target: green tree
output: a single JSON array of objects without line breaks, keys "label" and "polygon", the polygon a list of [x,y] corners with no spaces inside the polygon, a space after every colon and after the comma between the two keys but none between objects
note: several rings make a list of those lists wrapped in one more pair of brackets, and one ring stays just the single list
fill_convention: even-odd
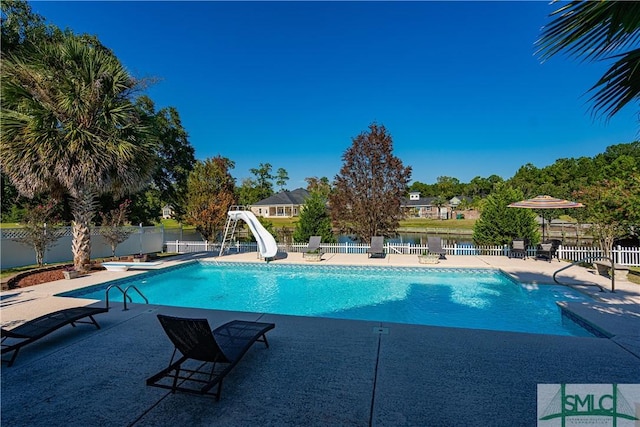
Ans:
[{"label": "green tree", "polygon": [[631,235],[637,235],[640,231],[640,173],[634,173],[626,179],[616,178],[605,180],[575,192],[574,197],[585,205],[585,213],[586,221],[591,223],[591,232],[605,254],[609,256],[614,243],[615,239]]},{"label": "green tree", "polygon": [[203,161],[197,161],[193,170],[189,176],[187,183],[187,193],[186,198],[187,204],[186,219],[190,224],[195,225],[197,229],[207,241],[212,241],[224,226],[230,206],[235,204],[235,196],[234,191],[235,181],[230,172],[234,167],[234,162],[225,157],[218,156]]},{"label": "green tree", "polygon": [[257,186],[255,181],[250,178],[244,178],[240,186],[236,188],[236,192],[238,197],[238,203],[242,206],[247,206],[252,205],[261,200],[261,194]]},{"label": "green tree", "polygon": [[438,208],[438,219],[442,219],[441,211],[442,207],[446,205],[447,201],[444,197],[440,196],[435,196],[437,197],[434,197],[431,203]]},{"label": "green tree", "polygon": [[373,235],[389,236],[395,232],[403,215],[401,205],[406,193],[411,174],[411,168],[403,165],[401,160],[393,155],[393,145],[392,138],[383,125],[372,123],[367,131],[363,132],[353,139],[352,146],[343,154],[343,165],[335,180],[334,190],[329,197],[332,220],[342,232],[354,234],[360,239],[368,243]]},{"label": "green tree", "polygon": [[56,195],[68,194],[71,201],[73,238],[72,247],[75,268],[83,272],[90,261],[91,245],[90,223],[94,215],[98,196],[105,193],[122,194],[136,190],[148,184],[153,162],[154,142],[147,132],[148,128],[132,101],[133,94],[139,87],[139,82],[132,78],[116,57],[100,44],[72,34],[65,34],[61,41],[48,42],[31,49],[22,49],[3,58],[1,87],[3,103],[0,119],[2,130],[0,139],[3,156],[3,170],[21,194],[29,197],[46,192]]},{"label": "green tree", "polygon": [[437,196],[437,188],[436,184],[427,184],[416,181],[411,184],[408,191],[415,192],[419,192],[422,197],[433,197]]},{"label": "green tree", "polygon": [[543,27],[541,38],[537,42],[539,49],[538,54],[544,61],[562,51],[571,56],[593,61],[608,60],[616,60],[613,64],[589,91],[596,91],[592,97],[594,113],[610,118],[622,109],[627,104],[640,98],[640,49],[625,50],[635,46],[640,35],[640,3],[621,1],[572,1],[568,3],[561,3],[560,7],[550,15],[555,19]]},{"label": "green tree", "polygon": [[309,237],[318,235],[322,237],[322,241],[328,243],[332,243],[337,242],[332,230],[331,219],[327,207],[327,197],[320,192],[312,192],[309,198],[305,199],[305,203],[300,213],[299,219],[296,224],[293,236],[294,241],[299,242],[307,242]]},{"label": "green tree", "polygon": [[437,195],[445,199],[445,200],[449,200],[455,196],[459,195],[463,192],[460,191],[461,187],[461,183],[457,178],[445,176],[438,176],[436,185],[437,189]]},{"label": "green tree", "polygon": [[528,240],[530,244],[535,245],[540,242],[540,237],[535,213],[528,209],[508,208],[509,204],[523,199],[522,192],[506,184],[498,184],[495,189],[483,202],[480,219],[475,223],[473,233],[473,242],[478,245],[500,245],[509,244],[515,238],[522,238]]},{"label": "green tree", "polygon": [[0,2],[1,17],[1,27],[0,48],[3,54],[13,53],[25,46],[32,47],[46,40],[51,40],[54,34],[62,34],[56,27],[47,25],[45,19],[40,15],[33,12],[30,5],[26,1],[20,0],[12,0]]},{"label": "green tree", "polygon": [[254,175],[255,179],[254,182],[256,187],[256,191],[255,196],[257,197],[257,201],[262,200],[269,197],[274,194],[272,181],[275,177],[271,173],[272,165],[268,163],[261,163],[258,168],[253,168],[249,171]]},{"label": "green tree", "polygon": [[332,188],[328,178],[324,177],[319,178],[317,177],[308,177],[304,179],[307,183],[307,191],[313,193],[318,192],[327,199],[332,190]]},{"label": "green tree", "polygon": [[276,184],[280,189],[280,191],[284,191],[286,185],[289,178],[287,171],[283,168],[279,168],[276,173]]},{"label": "green tree", "polygon": [[[146,96],[138,98],[137,105],[149,118],[152,125],[150,131],[158,141],[156,149],[156,158],[151,187],[139,196],[140,202],[158,200],[158,205],[170,204],[173,208],[176,218],[181,219],[184,213],[183,205],[187,189],[187,179],[195,164],[194,149],[189,141],[187,133],[183,127],[179,113],[174,107],[164,108],[156,112],[153,101]],[[159,210],[154,202],[155,216],[159,214]],[[155,194],[145,194],[150,190]]]}]

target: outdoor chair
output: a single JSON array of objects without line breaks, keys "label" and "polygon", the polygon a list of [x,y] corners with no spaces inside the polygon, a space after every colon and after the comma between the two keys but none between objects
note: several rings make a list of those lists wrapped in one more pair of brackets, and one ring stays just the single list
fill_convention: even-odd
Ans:
[{"label": "outdoor chair", "polygon": [[[2,359],[2,362],[8,362],[8,367],[12,366],[21,348],[43,337],[68,324],[74,327],[76,323],[82,323],[93,324],[98,330],[100,327],[93,316],[97,314],[108,312],[108,308],[98,307],[76,307],[62,310],[47,314],[26,322],[14,328],[9,330],[1,328],[1,354],[4,355],[13,352],[12,356],[8,359]],[[80,320],[88,317],[89,321]]]},{"label": "outdoor chair", "polygon": [[[204,395],[214,395],[217,402],[220,398],[223,379],[236,365],[256,340],[264,343],[269,347],[265,333],[274,328],[276,324],[236,320],[226,323],[212,331],[206,319],[196,319],[173,317],[159,314],[157,316],[163,328],[175,347],[168,367],[146,380],[147,385],[171,390]],[[174,361],[178,350],[183,355]],[[211,389],[217,385],[217,389],[213,393]]]},{"label": "outdoor chair", "polygon": [[384,236],[372,236],[371,241],[370,247],[367,251],[369,257],[379,257],[384,258],[385,254],[384,249]]},{"label": "outdoor chair", "polygon": [[428,237],[427,241],[428,247],[428,253],[434,254],[438,254],[440,257],[440,259],[446,259],[446,250],[442,248],[442,241],[440,237]]},{"label": "outdoor chair", "polygon": [[557,259],[560,262],[559,257],[558,251],[559,247],[562,243],[562,241],[557,239],[553,239],[548,241],[548,242],[552,244],[551,253],[552,257]]},{"label": "outdoor chair", "polygon": [[554,244],[550,242],[546,242],[538,245],[536,252],[536,259],[545,259],[551,262],[552,258],[556,255],[556,248],[554,248]]},{"label": "outdoor chair", "polygon": [[527,244],[526,240],[522,239],[514,239],[512,241],[511,248],[509,254],[509,258],[516,257],[522,257],[523,259],[527,259]]},{"label": "outdoor chair", "polygon": [[320,253],[320,250],[321,236],[311,236],[309,239],[308,245],[307,247],[302,249],[301,251],[303,254],[303,258],[305,257],[307,253]]}]

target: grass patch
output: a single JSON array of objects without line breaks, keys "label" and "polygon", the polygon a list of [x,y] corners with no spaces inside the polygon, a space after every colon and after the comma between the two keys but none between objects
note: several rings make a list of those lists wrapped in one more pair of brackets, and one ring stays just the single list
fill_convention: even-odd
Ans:
[{"label": "grass patch", "polygon": [[22,227],[24,226],[19,223],[0,223],[0,228],[24,228]]},{"label": "grass patch", "polygon": [[283,217],[274,218],[270,217],[268,218],[264,218],[268,221],[272,223],[274,227],[279,228],[285,227],[286,228],[295,228],[296,224],[299,220],[299,218],[297,217],[290,218],[286,217],[282,218]]},{"label": "grass patch", "polygon": [[628,281],[640,285],[640,267],[629,267],[629,273],[627,276]]},{"label": "grass patch", "polygon": [[165,227],[163,228],[172,229],[179,229],[181,226],[183,230],[194,230],[196,227],[192,225],[184,224],[181,223],[174,219],[163,219],[159,222]]},{"label": "grass patch", "polygon": [[407,228],[435,228],[458,229],[467,229],[472,230],[476,221],[475,219],[450,219],[444,220],[420,218],[412,218],[400,221],[400,227]]}]

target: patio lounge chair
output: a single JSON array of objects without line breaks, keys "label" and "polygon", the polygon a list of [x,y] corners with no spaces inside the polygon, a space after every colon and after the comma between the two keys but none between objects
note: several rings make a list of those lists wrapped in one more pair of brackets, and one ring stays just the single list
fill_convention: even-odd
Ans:
[{"label": "patio lounge chair", "polygon": [[384,236],[372,236],[371,241],[370,247],[367,251],[369,257],[379,257],[384,258],[385,254],[384,249]]},{"label": "patio lounge chair", "polygon": [[512,241],[511,248],[509,254],[509,258],[516,257],[522,257],[523,259],[527,259],[527,242],[523,239],[513,239]]},{"label": "patio lounge chair", "polygon": [[[96,325],[97,330],[101,328],[94,318],[94,315],[107,312],[109,308],[95,307],[76,307],[62,310],[47,314],[22,324],[12,329],[8,330],[1,328],[1,354],[4,355],[13,352],[12,356],[8,359],[2,359],[2,362],[8,362],[8,367],[12,366],[21,348],[43,337],[68,324],[74,327],[76,323],[84,323]],[[84,321],[80,320],[88,317],[90,321]],[[6,340],[12,343],[5,343]]]},{"label": "patio lounge chair", "polygon": [[446,250],[442,248],[442,242],[440,237],[428,237],[427,241],[428,247],[428,253],[440,255],[440,259],[446,259]]},{"label": "patio lounge chair", "polygon": [[[163,328],[175,347],[169,366],[146,380],[147,385],[171,390],[204,395],[213,395],[219,401],[224,377],[234,368],[254,342],[261,341],[268,347],[266,332],[274,328],[276,324],[236,320],[226,323],[212,331],[206,319],[195,319],[174,317],[158,314],[158,318]],[[202,362],[193,367],[188,360]],[[174,361],[178,350],[183,355]],[[211,389],[217,384],[217,390],[212,393]],[[182,364],[190,364],[190,367],[183,367]],[[208,364],[212,364],[210,368],[206,369]]]},{"label": "patio lounge chair", "polygon": [[309,238],[309,242],[307,247],[302,249],[301,252],[303,253],[303,257],[305,257],[307,253],[320,253],[320,250],[321,236],[312,236]]}]

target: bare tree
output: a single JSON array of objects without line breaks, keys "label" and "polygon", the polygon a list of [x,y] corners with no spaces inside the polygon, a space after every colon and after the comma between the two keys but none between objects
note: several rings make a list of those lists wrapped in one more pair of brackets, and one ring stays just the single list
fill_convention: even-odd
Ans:
[{"label": "bare tree", "polygon": [[118,245],[128,239],[134,230],[130,228],[123,227],[126,223],[127,211],[131,203],[130,200],[125,200],[117,208],[112,210],[107,213],[100,212],[102,223],[100,230],[100,233],[103,237],[110,245],[112,252],[112,257],[115,257],[115,252]]},{"label": "bare tree", "polygon": [[375,235],[391,236],[395,232],[402,217],[401,202],[406,193],[411,174],[411,167],[405,167],[400,159],[392,154],[393,148],[392,138],[383,125],[372,123],[368,130],[353,138],[353,144],[343,155],[343,166],[335,179],[334,190],[329,196],[331,216],[334,223],[342,233],[354,234],[360,239],[368,243]]},{"label": "bare tree", "polygon": [[33,248],[36,256],[36,262],[39,268],[43,266],[44,256],[47,249],[55,245],[60,236],[60,229],[55,224],[57,220],[54,216],[55,207],[55,202],[49,201],[48,203],[35,206],[27,211],[24,221],[23,236],[13,240],[24,244]]}]

